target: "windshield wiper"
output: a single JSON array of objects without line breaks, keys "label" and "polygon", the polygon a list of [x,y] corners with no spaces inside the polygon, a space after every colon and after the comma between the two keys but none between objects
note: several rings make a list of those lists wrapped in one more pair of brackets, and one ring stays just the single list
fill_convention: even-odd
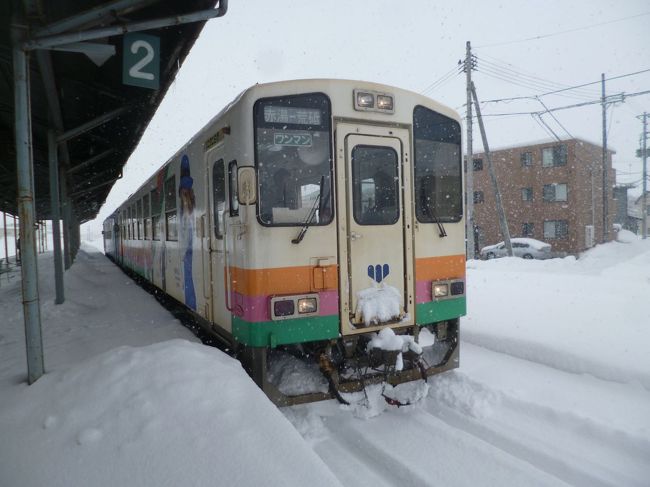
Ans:
[{"label": "windshield wiper", "polygon": [[307,217],[303,223],[303,226],[300,231],[298,235],[290,241],[294,244],[299,244],[303,239],[309,227],[312,223],[317,210],[319,210],[319,215],[322,215],[321,207],[324,200],[324,198],[322,198],[325,178],[323,175],[321,178],[320,186],[318,194],[310,211]]},{"label": "windshield wiper", "polygon": [[429,215],[437,225],[439,230],[439,237],[443,238],[447,236],[447,233],[443,225],[437,216],[436,212],[433,209],[429,204],[426,204],[427,212]]}]

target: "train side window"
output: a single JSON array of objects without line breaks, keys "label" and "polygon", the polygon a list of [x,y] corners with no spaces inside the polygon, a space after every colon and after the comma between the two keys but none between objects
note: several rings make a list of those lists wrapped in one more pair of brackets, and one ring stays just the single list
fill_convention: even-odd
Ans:
[{"label": "train side window", "polygon": [[176,192],[175,175],[166,180],[164,188],[165,192],[164,198],[165,204],[165,218],[166,240],[171,241],[177,241],[178,239],[177,210],[176,212]]},{"label": "train side window", "polygon": [[127,210],[127,228],[128,238],[130,241],[133,237],[132,226],[132,207],[129,206]]},{"label": "train side window", "polygon": [[160,217],[161,209],[161,204],[160,191],[157,189],[155,189],[150,192],[152,230],[151,237],[152,235],[152,240],[160,240],[162,232],[162,222]]},{"label": "train side window", "polygon": [[143,238],[142,231],[142,202],[143,201],[139,200],[136,203],[136,224],[137,230],[136,235],[138,240],[141,240]]},{"label": "train side window", "polygon": [[142,200],[143,222],[143,238],[148,241],[151,237],[151,226],[150,211],[150,207],[149,202],[150,204],[149,194],[143,196]]},{"label": "train side window", "polygon": [[133,240],[137,239],[136,228],[136,217],[137,219],[136,212],[136,206],[134,203],[131,207],[131,239]]},{"label": "train side window", "polygon": [[226,194],[224,161],[221,159],[214,163],[213,168],[213,204],[214,232],[217,239],[223,239],[223,215],[225,208]]},{"label": "train side window", "polygon": [[232,160],[229,164],[228,169],[229,210],[230,217],[238,216],[239,205],[238,198],[237,190],[238,186],[237,179],[237,162]]}]

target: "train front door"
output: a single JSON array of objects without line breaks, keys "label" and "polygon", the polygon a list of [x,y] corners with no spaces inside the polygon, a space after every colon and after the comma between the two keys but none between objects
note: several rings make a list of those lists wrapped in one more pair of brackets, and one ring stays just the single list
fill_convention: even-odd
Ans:
[{"label": "train front door", "polygon": [[412,237],[412,205],[411,178],[408,130],[391,127],[369,127],[339,123],[336,131],[339,235],[341,307],[342,334],[365,332],[386,326],[399,327],[414,324],[414,291]]}]

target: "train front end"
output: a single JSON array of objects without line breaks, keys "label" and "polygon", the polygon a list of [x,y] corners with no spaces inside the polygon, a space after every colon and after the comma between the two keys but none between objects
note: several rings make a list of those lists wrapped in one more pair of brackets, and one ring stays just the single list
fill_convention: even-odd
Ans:
[{"label": "train front end", "polygon": [[[249,292],[264,296],[269,325],[263,328],[241,318],[234,318],[235,338],[244,343],[253,341],[254,330],[265,330],[245,349],[244,360],[254,378],[277,404],[293,404],[335,396],[343,402],[372,383],[384,383],[394,387],[405,382],[423,380],[432,375],[458,366],[458,324],[466,309],[462,165],[459,117],[451,110],[415,93],[379,85],[349,81],[311,82],[312,91],[286,94],[286,86],[267,85],[267,92],[254,103],[255,135],[256,226],[247,231],[249,267],[269,269],[258,277]],[[274,359],[287,366],[287,357],[300,357],[326,381],[314,390],[295,389]],[[255,250],[253,242],[265,242],[263,255]]]}]

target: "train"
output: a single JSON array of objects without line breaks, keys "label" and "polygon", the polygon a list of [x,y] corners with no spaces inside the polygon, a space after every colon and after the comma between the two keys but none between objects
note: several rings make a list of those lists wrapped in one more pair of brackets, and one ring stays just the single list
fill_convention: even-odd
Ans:
[{"label": "train", "polygon": [[[225,343],[268,397],[279,406],[344,396],[376,382],[396,386],[459,367],[459,320],[466,312],[464,184],[460,117],[454,110],[417,93],[382,84],[350,80],[313,79],[256,84],[243,92],[211,120],[102,223],[106,256],[181,304],[205,331]],[[297,361],[309,373],[319,375],[312,390],[301,390],[278,379],[277,357]]]}]

